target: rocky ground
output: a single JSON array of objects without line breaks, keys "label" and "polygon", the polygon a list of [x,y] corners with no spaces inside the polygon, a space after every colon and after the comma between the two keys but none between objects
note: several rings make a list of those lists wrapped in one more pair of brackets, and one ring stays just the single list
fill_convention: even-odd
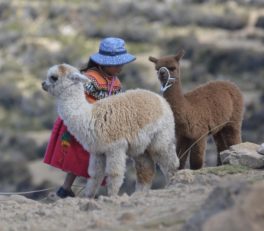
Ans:
[{"label": "rocky ground", "polygon": [[[83,0],[73,1],[64,0],[56,1],[0,0],[0,74],[0,192],[21,191],[53,186],[54,181],[34,183],[35,177],[31,172],[31,165],[43,159],[52,126],[57,114],[54,104],[54,100],[46,95],[41,89],[41,82],[46,74],[47,69],[52,65],[64,62],[79,67],[86,62],[90,54],[96,52],[100,39],[106,36],[116,36],[124,38],[127,42],[127,47],[130,52],[136,55],[137,60],[126,67],[120,77],[125,90],[138,87],[159,92],[159,83],[152,63],[148,62],[148,57],[174,54],[178,49],[182,48],[186,50],[186,54],[183,58],[181,65],[184,93],[205,82],[218,79],[224,79],[231,80],[238,84],[242,91],[245,99],[245,112],[242,131],[243,141],[249,141],[259,144],[263,142],[264,124],[264,83],[263,79],[264,23],[264,4],[262,0],[233,0],[205,0],[201,1],[193,0],[158,0],[144,1],[116,0],[114,5],[108,0],[88,1]],[[209,139],[205,166],[215,166],[215,147]]]},{"label": "rocky ground", "polygon": [[187,170],[181,170],[175,176],[171,184],[166,189],[152,190],[146,193],[135,193],[130,196],[126,194],[116,197],[111,197],[101,196],[97,199],[89,199],[85,198],[80,195],[76,198],[60,199],[50,196],[38,201],[31,200],[17,195],[0,197],[0,223],[1,231],[20,231],[24,230],[31,231],[49,231],[53,230],[59,231],[74,230],[78,231],[91,230],[111,230],[115,231],[122,230],[169,230],[174,231],[181,230],[183,231],[202,230],[206,231],[213,230],[238,231],[259,230],[263,227],[264,215],[263,199],[264,181],[264,170],[254,170],[240,166],[224,165],[226,166],[205,168],[197,171]]}]

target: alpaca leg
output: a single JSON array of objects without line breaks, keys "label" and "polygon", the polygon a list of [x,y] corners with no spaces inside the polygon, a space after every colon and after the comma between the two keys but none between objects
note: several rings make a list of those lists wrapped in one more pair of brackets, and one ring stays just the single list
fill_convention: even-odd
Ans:
[{"label": "alpaca leg", "polygon": [[190,151],[191,150],[187,150],[189,149],[191,145],[191,141],[188,139],[183,137],[179,137],[178,139],[177,137],[177,149],[176,147],[178,158],[179,156],[180,165],[179,169],[184,169],[185,167],[186,162],[188,155]]},{"label": "alpaca leg", "polygon": [[205,138],[199,141],[192,147],[190,155],[190,168],[193,169],[198,169],[202,168],[204,159],[206,144],[207,139]]},{"label": "alpaca leg", "polygon": [[126,162],[126,156],[125,151],[120,151],[120,150],[113,153],[111,152],[106,154],[106,165],[107,183],[108,195],[110,196],[117,195],[121,186],[123,182],[125,172]]},{"label": "alpaca leg", "polygon": [[213,135],[213,138],[215,143],[217,147],[217,166],[220,166],[222,164],[220,156],[220,152],[221,152],[227,149],[228,147],[226,143],[225,142],[225,141],[222,130],[217,133]]},{"label": "alpaca leg", "polygon": [[155,175],[155,164],[148,152],[146,151],[144,154],[139,156],[135,158],[135,165],[137,177],[136,187],[136,191],[146,191],[150,189],[152,184],[152,181]]},{"label": "alpaca leg", "polygon": [[214,134],[214,139],[216,143],[218,152],[217,160],[217,164],[218,166],[222,164],[220,156],[220,152],[225,150],[229,148],[230,146],[241,143],[241,126],[239,125],[227,125],[219,132],[215,135]]},{"label": "alpaca leg", "polygon": [[241,143],[241,126],[236,124],[226,125],[222,130],[223,136],[228,147],[232,146],[233,145]]},{"label": "alpaca leg", "polygon": [[[168,144],[167,149],[167,153],[165,150],[164,154],[165,152],[164,159],[165,157],[168,161],[168,166],[167,175],[169,182],[171,179],[178,170],[180,165],[180,161],[177,155],[176,150],[176,145],[174,142],[170,144]],[[166,156],[167,154],[167,158]]]},{"label": "alpaca leg", "polygon": [[88,173],[90,175],[90,179],[88,179],[86,186],[85,195],[88,197],[93,198],[95,195],[105,175],[105,156],[103,155],[90,154],[90,160],[89,164]]},{"label": "alpaca leg", "polygon": [[164,147],[163,149],[159,149],[152,153],[156,153],[152,156],[154,161],[154,162],[158,164],[160,168],[166,179],[167,183],[169,183],[172,178],[177,171],[179,167],[179,160],[176,153],[176,148],[174,142],[172,142],[162,147]]}]

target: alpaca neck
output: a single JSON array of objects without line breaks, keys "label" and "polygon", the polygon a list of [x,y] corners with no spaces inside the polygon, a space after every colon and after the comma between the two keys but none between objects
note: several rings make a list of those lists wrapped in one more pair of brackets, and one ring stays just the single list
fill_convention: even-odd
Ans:
[{"label": "alpaca neck", "polygon": [[80,87],[74,87],[65,92],[59,97],[57,101],[58,109],[58,113],[70,131],[75,132],[72,130],[76,130],[76,123],[78,123],[81,121],[86,121],[87,124],[90,124],[90,122],[92,115],[92,111],[93,105],[91,104],[86,100],[84,90],[82,86]]},{"label": "alpaca neck", "polygon": [[176,78],[178,79],[173,83],[171,87],[170,87],[164,92],[164,96],[171,106],[173,112],[176,120],[180,120],[184,118],[189,104],[186,98],[185,97],[183,92],[180,78]]},{"label": "alpaca neck", "polygon": [[187,102],[185,102],[186,100],[184,96],[180,79],[177,79],[164,93],[164,97],[166,98],[168,102],[180,108],[182,108],[182,106]]}]

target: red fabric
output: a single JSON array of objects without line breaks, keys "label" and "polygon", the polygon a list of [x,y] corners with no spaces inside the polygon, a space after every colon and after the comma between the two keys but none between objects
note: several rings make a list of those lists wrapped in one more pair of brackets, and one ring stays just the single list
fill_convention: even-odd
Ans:
[{"label": "red fabric", "polygon": [[[78,176],[82,176],[88,178],[89,178],[88,172],[89,158],[89,152],[85,151],[83,148],[73,136],[69,134],[65,125],[60,117],[58,117],[54,124],[49,142],[46,151],[44,158],[44,163],[48,164],[54,167],[61,169],[66,172],[70,172]],[[65,136],[66,133],[69,139],[66,141],[63,140],[63,135]]]}]

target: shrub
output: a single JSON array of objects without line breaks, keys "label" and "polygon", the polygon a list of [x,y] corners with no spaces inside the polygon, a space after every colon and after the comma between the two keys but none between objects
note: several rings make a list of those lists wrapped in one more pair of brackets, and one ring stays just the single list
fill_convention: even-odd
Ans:
[{"label": "shrub", "polygon": [[264,16],[260,16],[257,20],[257,21],[255,26],[259,28],[264,29]]},{"label": "shrub", "polygon": [[[5,108],[6,109],[10,109],[14,107],[16,107],[20,105],[22,96],[20,91],[17,87],[16,85],[12,84],[1,84],[0,87],[0,102],[1,106]],[[6,81],[2,81],[0,82],[4,82]]]},{"label": "shrub", "polygon": [[0,148],[1,152],[8,152],[19,153],[23,155],[20,158],[20,160],[34,160],[40,157],[37,155],[38,151],[38,147],[35,141],[31,138],[29,138],[21,133],[12,133],[5,131],[1,131],[0,136]]},{"label": "shrub", "polygon": [[31,181],[31,176],[29,170],[28,170],[26,162],[16,162],[9,160],[1,160],[0,163],[0,191],[13,191],[22,190],[30,185]]},{"label": "shrub", "polygon": [[201,49],[196,54],[194,62],[203,63],[207,66],[208,71],[213,74],[220,73],[218,72],[236,74],[240,73],[240,74],[244,72],[257,73],[262,70],[264,63],[264,58],[261,52],[255,51],[254,53],[252,50],[239,48],[219,48],[211,46],[205,46]]}]

